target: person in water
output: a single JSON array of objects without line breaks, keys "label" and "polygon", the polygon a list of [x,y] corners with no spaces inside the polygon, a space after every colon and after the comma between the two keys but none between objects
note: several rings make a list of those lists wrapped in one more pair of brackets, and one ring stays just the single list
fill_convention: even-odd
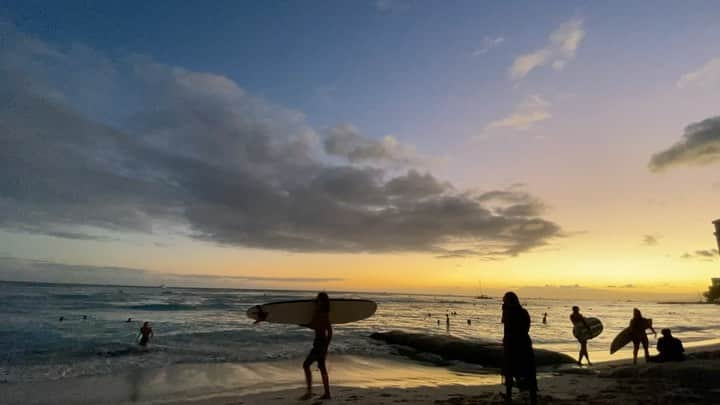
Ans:
[{"label": "person in water", "polygon": [[[588,325],[584,316],[580,312],[578,306],[573,306],[571,316],[570,314],[570,319],[573,325],[573,327],[582,326],[587,329],[590,333],[590,329]],[[580,343],[580,347],[579,356],[577,362],[578,365],[581,365],[583,357],[585,357],[588,365],[591,365],[588,352],[587,345],[587,339],[582,338],[578,338],[578,342]]]},{"label": "person in water", "polygon": [[665,328],[661,330],[662,337],[658,339],[657,348],[659,355],[652,357],[650,361],[659,362],[680,361],[684,360],[684,349],[681,340],[672,336],[670,329]]},{"label": "person in water", "polygon": [[649,344],[646,332],[646,329],[650,329],[654,335],[657,335],[649,319],[643,318],[639,309],[635,308],[633,310],[633,317],[630,322],[629,327],[631,331],[631,335],[633,344],[633,364],[637,364],[637,355],[639,350],[640,344],[642,344],[646,362],[650,359],[648,348]]},{"label": "person in water", "polygon": [[544,312],[543,316],[542,321],[543,324],[547,324],[547,314],[548,316],[547,312]]},{"label": "person in water", "polygon": [[150,322],[144,322],[143,326],[140,329],[138,337],[140,338],[139,343],[140,346],[146,346],[150,339],[150,338],[154,337],[154,333],[149,323]]},{"label": "person in water", "polygon": [[330,399],[329,379],[326,364],[326,358],[328,349],[332,336],[332,329],[329,318],[330,308],[330,302],[328,294],[324,292],[320,292],[317,296],[316,301],[315,312],[310,324],[304,325],[314,330],[315,334],[312,348],[304,362],[303,365],[307,387],[307,392],[299,399],[306,400],[312,398],[312,374],[310,368],[313,362],[317,362],[321,375],[324,388],[324,393],[321,399]]},{"label": "person in water", "polygon": [[502,373],[506,387],[506,394],[505,399],[506,403],[512,403],[512,390],[514,380],[520,390],[529,390],[531,404],[537,404],[537,385],[535,359],[529,332],[531,321],[528,312],[521,306],[518,296],[513,292],[506,292],[503,298],[502,315],[502,321],[504,328],[503,344],[504,358]]}]

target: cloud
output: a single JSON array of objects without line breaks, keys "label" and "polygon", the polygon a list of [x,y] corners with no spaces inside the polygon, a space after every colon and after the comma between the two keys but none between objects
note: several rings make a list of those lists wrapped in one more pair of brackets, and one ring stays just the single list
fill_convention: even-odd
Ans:
[{"label": "cloud", "polygon": [[430,160],[419,154],[413,146],[401,143],[395,138],[391,136],[386,136],[380,139],[375,139],[361,134],[358,129],[349,124],[342,124],[328,130],[324,143],[324,149],[327,154],[344,158],[353,163],[368,163],[387,164],[393,166],[416,166],[423,165]]},{"label": "cloud", "polygon": [[642,243],[647,246],[654,246],[658,245],[659,241],[662,236],[661,235],[657,235],[645,234],[647,235],[643,235],[643,239]]},{"label": "cloud", "polygon": [[498,47],[498,46],[504,42],[504,37],[498,37],[492,38],[494,37],[485,36],[482,41],[481,46],[472,52],[472,56],[480,56],[484,55],[494,48]]},{"label": "cloud", "polygon": [[577,50],[585,35],[583,28],[583,20],[575,18],[562,24],[554,31],[549,36],[546,46],[529,53],[516,57],[507,74],[511,80],[518,80],[523,78],[533,70],[551,63],[552,68],[556,70],[561,70],[568,62],[574,58]]},{"label": "cloud", "polygon": [[550,103],[543,99],[537,95],[533,95],[525,98],[521,104],[517,106],[516,110],[512,113],[500,119],[493,121],[486,126],[485,130],[500,128],[504,128],[516,130],[528,130],[538,123],[550,119],[552,116],[550,112]]},{"label": "cloud", "polygon": [[717,260],[720,256],[717,250],[713,249],[707,249],[703,250],[697,250],[693,252],[687,252],[682,255],[681,258],[686,259],[696,259],[706,261],[710,261]]},{"label": "cloud", "polygon": [[698,166],[714,163],[720,160],[720,116],[716,116],[687,126],[682,139],[667,149],[653,155],[649,163],[649,168],[651,171],[658,172],[673,166],[684,165],[694,165]]},{"label": "cloud", "polygon": [[696,87],[705,89],[712,88],[720,88],[720,57],[717,57],[710,60],[696,70],[685,74],[677,81],[676,86],[682,89],[692,87]]},{"label": "cloud", "polygon": [[74,265],[42,260],[36,260],[7,257],[0,257],[0,279],[7,281],[53,282],[87,284],[104,284],[137,285],[154,286],[165,284],[177,286],[243,287],[248,288],[275,283],[316,284],[344,281],[344,278],[300,277],[282,277],[234,276],[198,274],[185,274],[154,272],[142,269],[110,266]]},{"label": "cloud", "polygon": [[0,56],[0,229],[68,237],[129,232],[153,234],[160,229],[180,229],[191,238],[224,245],[302,252],[421,252],[440,254],[448,250],[466,249],[488,257],[513,256],[547,244],[562,234],[560,226],[538,215],[531,196],[518,197],[518,202],[491,205],[425,171],[403,168],[425,159],[412,148],[388,137],[379,141],[365,136],[349,125],[334,127],[323,138],[307,124],[303,114],[254,97],[227,77],[160,64],[148,56],[122,55],[109,57],[75,45],[67,49],[34,40],[5,26],[2,34],[5,40]]}]

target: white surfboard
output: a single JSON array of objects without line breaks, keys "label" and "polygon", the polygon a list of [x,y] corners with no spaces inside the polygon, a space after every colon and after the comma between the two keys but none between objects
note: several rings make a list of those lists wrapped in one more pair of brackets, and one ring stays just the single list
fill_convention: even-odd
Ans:
[{"label": "white surfboard", "polygon": [[[273,323],[304,325],[309,324],[312,320],[315,309],[316,302],[313,298],[308,300],[300,300],[276,302],[254,306],[247,310],[247,316],[252,319],[265,321]],[[354,322],[371,317],[375,312],[377,308],[377,304],[371,300],[353,299],[330,299],[330,311],[329,318],[331,324],[340,324]]]}]

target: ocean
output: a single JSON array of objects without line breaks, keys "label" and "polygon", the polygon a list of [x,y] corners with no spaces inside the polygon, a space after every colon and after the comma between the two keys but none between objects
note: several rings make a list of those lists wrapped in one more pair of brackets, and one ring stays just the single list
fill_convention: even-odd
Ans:
[{"label": "ocean", "polygon": [[[244,313],[253,305],[275,301],[311,298],[316,294],[305,291],[269,291],[222,289],[166,288],[10,283],[0,284],[0,383],[29,383],[53,381],[79,377],[112,375],[139,368],[149,369],[191,364],[257,365],[253,370],[263,370],[262,365],[284,364],[299,365],[312,344],[312,332],[301,327],[262,323],[256,326]],[[450,334],[467,339],[500,341],[502,334],[500,299],[481,300],[472,297],[362,293],[330,293],[331,297],[372,299],[378,303],[377,315],[364,321],[335,327],[329,359],[344,357],[356,359],[404,360],[397,348],[368,338],[375,331],[401,330],[430,334]],[[583,314],[600,318],[605,326],[604,332],[589,344],[591,360],[609,359],[608,350],[612,338],[628,324],[634,307],[641,308],[645,317],[653,318],[656,331],[667,326],[688,345],[697,345],[720,338],[720,305],[662,304],[652,302],[568,301],[520,297],[532,318],[531,334],[535,347],[559,351],[576,357],[578,349],[568,317],[572,305],[579,305]],[[136,336],[143,321],[149,321],[156,333],[147,350],[137,347]],[[446,330],[445,313],[451,314],[450,331]],[[541,324],[543,312],[548,312],[548,324]],[[301,383],[303,378],[299,372],[291,377]],[[628,356],[628,348],[619,356]],[[479,367],[467,365],[469,371]]]}]

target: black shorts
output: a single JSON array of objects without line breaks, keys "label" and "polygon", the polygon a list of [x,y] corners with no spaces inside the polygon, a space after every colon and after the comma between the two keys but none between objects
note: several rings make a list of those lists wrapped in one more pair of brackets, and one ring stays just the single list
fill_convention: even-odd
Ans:
[{"label": "black shorts", "polygon": [[325,368],[325,363],[327,354],[328,346],[320,342],[314,342],[313,347],[304,362],[304,366],[308,367],[314,362],[318,362],[318,367],[322,369]]}]

